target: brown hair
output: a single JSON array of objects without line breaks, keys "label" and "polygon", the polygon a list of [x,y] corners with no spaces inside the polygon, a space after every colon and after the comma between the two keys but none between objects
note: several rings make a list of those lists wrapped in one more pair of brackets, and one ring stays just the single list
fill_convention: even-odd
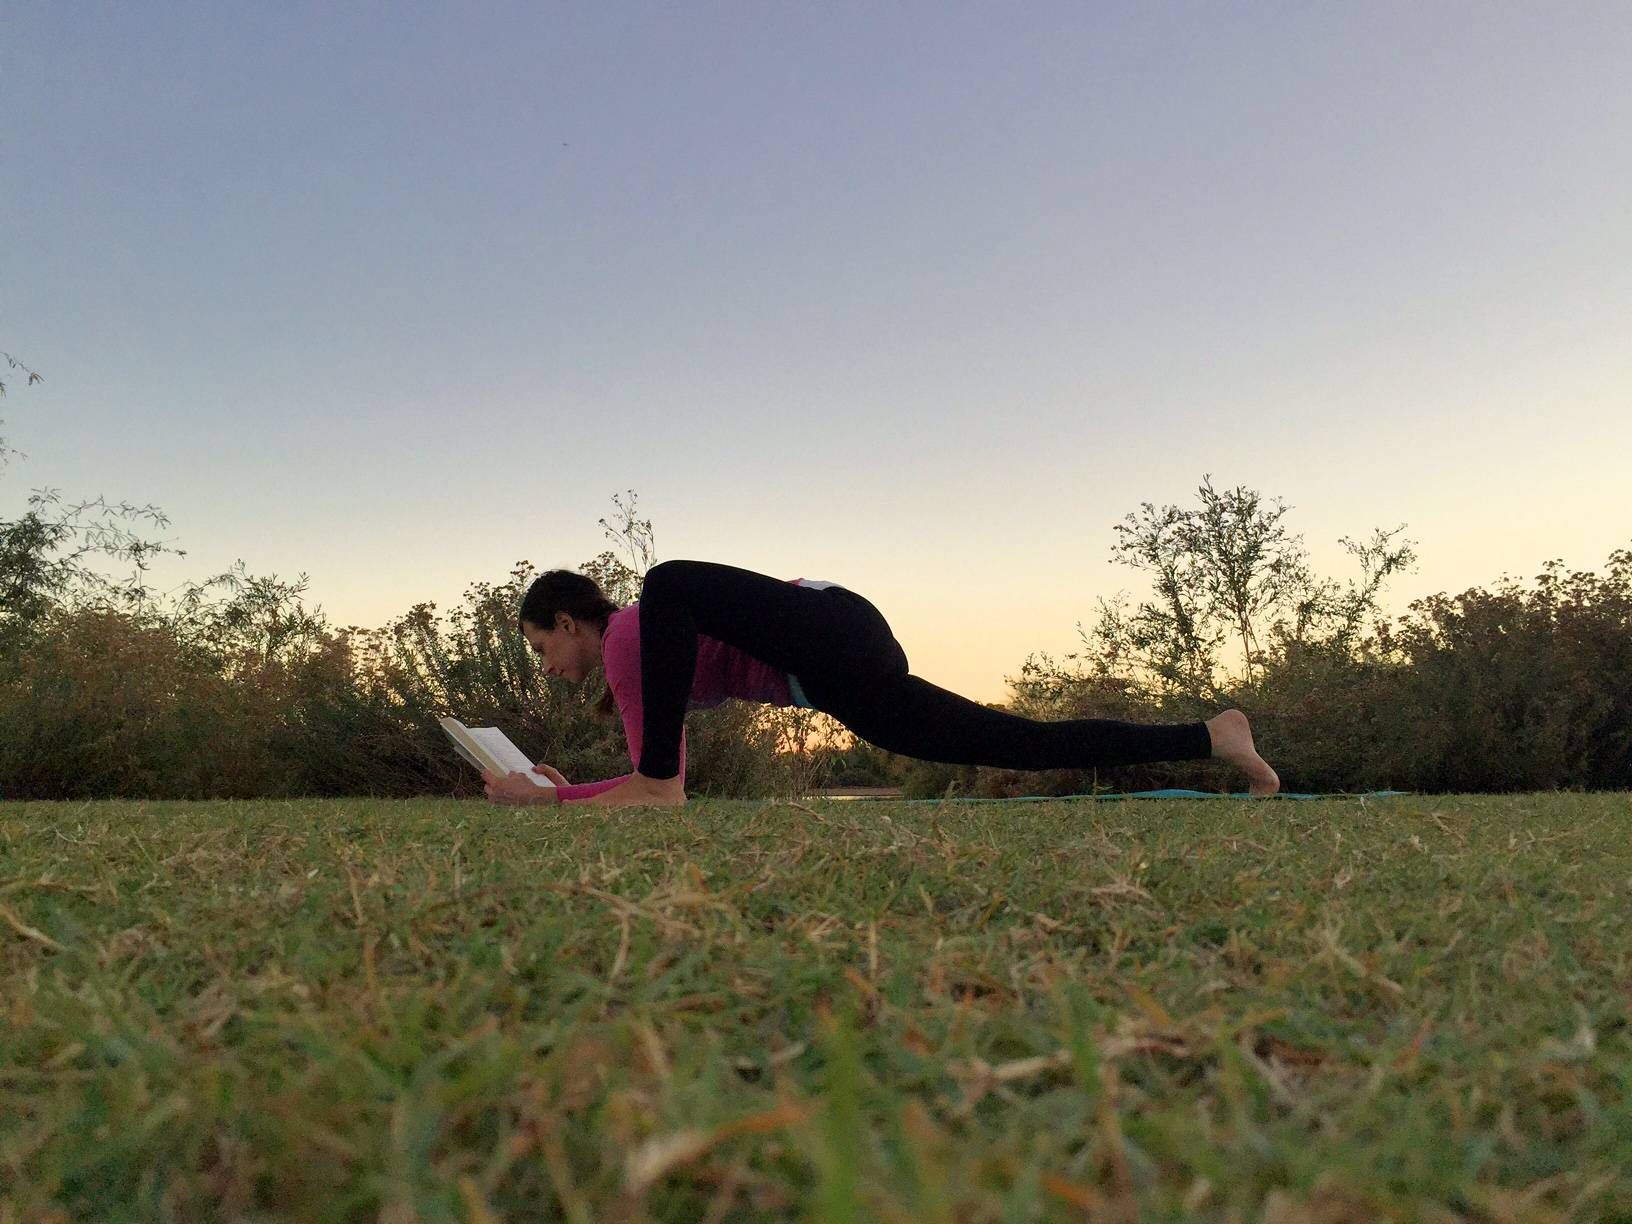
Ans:
[{"label": "brown hair", "polygon": [[[518,623],[530,623],[542,630],[554,631],[556,614],[563,611],[577,621],[596,625],[604,635],[610,616],[620,608],[609,599],[593,579],[573,570],[548,570],[534,580],[524,595],[518,617]],[[613,695],[609,685],[590,710],[593,716],[601,722],[611,718],[615,710]]]}]

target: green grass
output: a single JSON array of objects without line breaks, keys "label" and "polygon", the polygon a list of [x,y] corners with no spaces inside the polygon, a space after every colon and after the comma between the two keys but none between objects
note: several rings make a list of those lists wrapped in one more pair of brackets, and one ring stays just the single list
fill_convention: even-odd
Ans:
[{"label": "green grass", "polygon": [[475,801],[0,804],[0,1219],[491,1220],[504,1218],[930,1220],[1102,1219],[1275,1221],[1632,1219],[1632,800],[1624,793],[1299,802],[1159,801],[945,805],[693,802],[684,809],[506,809]]}]

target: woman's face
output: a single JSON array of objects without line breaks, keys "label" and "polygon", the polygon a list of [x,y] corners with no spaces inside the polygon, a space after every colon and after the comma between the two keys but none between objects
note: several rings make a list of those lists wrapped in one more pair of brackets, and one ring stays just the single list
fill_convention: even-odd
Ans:
[{"label": "woman's face", "polygon": [[529,621],[522,623],[523,634],[537,655],[546,672],[574,683],[581,683],[593,668],[600,665],[600,633],[594,625],[576,621],[567,613],[557,612],[555,628],[547,630]]}]

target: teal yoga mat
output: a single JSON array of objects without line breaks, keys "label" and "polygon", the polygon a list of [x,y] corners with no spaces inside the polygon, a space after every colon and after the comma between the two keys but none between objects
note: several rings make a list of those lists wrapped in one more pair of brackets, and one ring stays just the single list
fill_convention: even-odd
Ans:
[{"label": "teal yoga mat", "polygon": [[[1029,801],[1050,802],[1085,799],[1136,799],[1143,798],[1166,799],[1252,799],[1250,792],[1220,793],[1181,789],[1163,789],[1143,792],[1065,795],[1061,796],[1021,796],[1010,798],[972,797],[955,797],[939,799],[897,799],[884,796],[841,797],[846,802],[869,801],[897,803],[995,802],[1006,803]],[[1414,792],[1386,790],[1360,793],[1296,793],[1280,792],[1268,799],[1346,799],[1403,796]]]}]

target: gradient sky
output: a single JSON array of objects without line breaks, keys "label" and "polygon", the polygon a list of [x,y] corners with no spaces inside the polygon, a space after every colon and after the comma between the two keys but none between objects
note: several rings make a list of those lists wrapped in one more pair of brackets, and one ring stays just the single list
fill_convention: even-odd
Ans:
[{"label": "gradient sky", "polygon": [[1422,559],[1386,602],[1535,574],[1548,557],[1596,570],[1632,532],[1632,4],[963,4],[175,5],[140,5],[24,4],[0,8],[0,343],[46,377],[40,386],[10,376],[3,434],[29,457],[0,471],[0,517],[17,513],[31,487],[160,504],[188,557],[156,567],[161,587],[246,562],[252,573],[310,574],[310,597],[338,624],[378,625],[421,598],[451,603],[471,580],[502,578],[515,560],[574,567],[610,546],[597,522],[629,488],[654,524],[658,558],[691,557],[851,585],[885,611],[918,674],[980,700],[1001,700],[1029,651],[1070,652],[1101,595],[1146,591],[1140,574],[1109,563],[1114,524],[1144,501],[1192,505],[1203,476],[1284,498],[1320,573],[1355,577],[1336,539],[1405,523]]}]

